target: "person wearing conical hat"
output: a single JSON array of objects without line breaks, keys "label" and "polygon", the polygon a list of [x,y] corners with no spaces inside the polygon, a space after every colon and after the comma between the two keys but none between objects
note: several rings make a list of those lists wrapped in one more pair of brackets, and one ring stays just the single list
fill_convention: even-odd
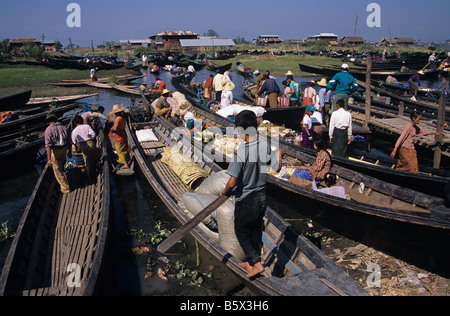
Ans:
[{"label": "person wearing conical hat", "polygon": [[155,115],[158,116],[165,116],[165,118],[169,118],[172,111],[172,108],[170,104],[167,99],[171,96],[171,94],[170,90],[166,89],[165,89],[162,94],[157,100],[155,106]]},{"label": "person wearing conical hat", "polygon": [[128,140],[126,132],[126,125],[127,123],[125,118],[125,114],[127,111],[127,109],[117,104],[114,105],[111,113],[115,115],[116,117],[114,121],[114,125],[111,129],[110,134],[114,135],[114,139],[116,152],[118,157],[118,163],[123,164],[120,169],[128,169],[129,167],[128,162],[129,164],[130,158],[128,148]]},{"label": "person wearing conical hat", "polygon": [[58,117],[54,112],[49,112],[46,117],[46,121],[49,125],[46,129],[44,135],[47,158],[47,166],[52,167],[56,179],[60,185],[60,189],[63,194],[70,193],[70,187],[64,171],[64,167],[66,160],[66,154],[70,159],[72,156],[71,143],[67,128],[58,122]]},{"label": "person wearing conical hat", "polygon": [[421,89],[422,88],[420,80],[420,75],[424,75],[425,73],[421,70],[409,78],[408,83],[410,87],[410,93],[414,93],[414,96],[417,97],[418,88],[419,89]]},{"label": "person wearing conical hat", "polygon": [[326,86],[327,88],[327,82],[326,78],[322,78],[318,83],[317,81],[317,85],[321,87],[319,90],[318,94],[319,106],[317,110],[322,113],[323,120],[325,123],[328,122],[329,118],[330,103],[331,97],[331,90],[327,91]]},{"label": "person wearing conical hat", "polygon": [[222,107],[227,107],[233,104],[233,91],[235,87],[235,85],[233,82],[229,81],[224,86],[222,91],[221,104]]}]

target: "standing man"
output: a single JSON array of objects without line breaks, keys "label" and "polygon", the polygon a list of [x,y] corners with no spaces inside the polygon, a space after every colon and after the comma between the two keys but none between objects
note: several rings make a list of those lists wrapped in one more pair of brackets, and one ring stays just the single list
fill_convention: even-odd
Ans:
[{"label": "standing man", "polygon": [[356,92],[358,88],[358,85],[354,77],[348,72],[349,68],[348,64],[341,65],[342,71],[336,74],[329,82],[327,86],[327,90],[334,90],[335,93],[332,104],[333,104],[333,111],[336,111],[336,104],[338,100],[344,100],[345,109],[347,109],[348,104],[348,100],[351,93]]},{"label": "standing man", "polygon": [[204,94],[204,98],[207,99],[211,99],[213,87],[213,81],[214,77],[215,76],[211,75],[207,78],[206,78],[203,84]]},{"label": "standing man", "polygon": [[235,230],[236,236],[245,254],[246,258],[242,266],[248,271],[247,278],[251,278],[264,271],[264,267],[261,262],[262,235],[263,229],[263,218],[267,207],[266,196],[266,190],[267,168],[271,166],[278,171],[281,169],[281,161],[282,151],[278,151],[276,159],[270,159],[272,155],[270,146],[258,137],[257,129],[258,125],[256,115],[251,111],[245,110],[236,115],[236,126],[239,130],[240,136],[244,139],[245,143],[239,147],[233,159],[229,165],[227,172],[230,178],[222,194],[227,196],[231,195],[235,187]]},{"label": "standing man", "polygon": [[221,102],[221,96],[223,88],[223,74],[218,70],[216,75],[213,80],[213,88],[216,94],[216,101]]},{"label": "standing man", "polygon": [[99,152],[96,146],[96,134],[92,128],[89,125],[83,124],[83,118],[80,116],[76,116],[73,121],[76,126],[72,133],[72,143],[77,147],[77,152],[81,152],[83,156],[85,163],[85,170],[88,178],[89,184],[92,181]]},{"label": "standing man", "polygon": [[266,70],[263,75],[264,82],[259,90],[256,95],[256,98],[266,93],[268,102],[270,108],[277,108],[278,106],[278,96],[280,92],[280,89],[277,84],[275,80],[276,79],[270,78],[270,72]]},{"label": "standing man", "polygon": [[292,71],[289,71],[287,74],[286,72],[287,80],[289,83],[289,87],[291,92],[290,101],[290,106],[298,106],[300,96],[302,92],[300,88],[300,85],[296,82],[294,80]]},{"label": "standing man", "polygon": [[64,172],[64,167],[66,160],[66,154],[70,159],[72,156],[70,138],[66,127],[62,125],[58,122],[58,118],[55,113],[50,112],[46,118],[46,122],[50,123],[46,129],[44,134],[47,157],[47,165],[52,167],[56,179],[60,185],[61,192],[64,194],[70,193],[70,187]]},{"label": "standing man", "polygon": [[347,158],[347,146],[351,143],[352,129],[352,118],[351,113],[346,111],[344,108],[344,99],[340,99],[336,102],[338,110],[333,112],[330,119],[329,134],[330,141],[332,144],[332,155]]},{"label": "standing man", "polygon": [[127,123],[125,117],[124,118],[126,109],[118,105],[114,105],[113,109],[111,113],[116,115],[115,122],[114,120],[114,125],[111,129],[110,134],[113,134],[114,136],[115,147],[118,158],[118,162],[124,165],[120,169],[129,169],[128,163],[130,159],[128,148],[128,141],[126,131],[126,125]]}]

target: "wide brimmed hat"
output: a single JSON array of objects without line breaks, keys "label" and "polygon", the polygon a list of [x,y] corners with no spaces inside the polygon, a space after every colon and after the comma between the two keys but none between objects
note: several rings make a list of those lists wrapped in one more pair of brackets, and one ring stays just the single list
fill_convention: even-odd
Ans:
[{"label": "wide brimmed hat", "polygon": [[126,112],[127,109],[124,107],[117,104],[115,105],[114,105],[111,113],[115,114],[116,113],[122,112]]},{"label": "wide brimmed hat", "polygon": [[327,86],[327,82],[326,78],[322,78],[319,82],[316,83],[320,86],[325,87]]},{"label": "wide brimmed hat", "polygon": [[291,71],[289,71],[284,75],[289,76],[289,75],[293,76],[295,74]]},{"label": "wide brimmed hat", "polygon": [[317,84],[316,81],[312,80],[308,81],[309,84],[313,84],[316,85]]},{"label": "wide brimmed hat", "polygon": [[167,89],[164,89],[162,93],[162,95],[169,94],[171,93],[171,91]]},{"label": "wide brimmed hat", "polygon": [[227,82],[223,88],[223,90],[230,91],[234,90],[235,86],[236,85],[232,82]]}]

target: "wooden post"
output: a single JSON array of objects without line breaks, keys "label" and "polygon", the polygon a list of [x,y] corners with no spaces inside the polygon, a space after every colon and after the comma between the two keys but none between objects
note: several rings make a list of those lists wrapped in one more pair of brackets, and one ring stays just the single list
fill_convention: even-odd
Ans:
[{"label": "wooden post", "polygon": [[[443,127],[445,114],[446,102],[446,98],[445,94],[442,90],[440,96],[438,112],[437,123],[436,133],[443,133]],[[442,136],[440,136],[436,135],[435,137],[436,145],[434,149],[434,154],[433,167],[436,168],[440,168],[441,156],[441,150],[439,146],[438,145],[442,140]]]},{"label": "wooden post", "polygon": [[370,54],[367,57],[367,62],[366,83],[366,89],[365,110],[365,118],[363,127],[366,129],[369,129],[369,123],[371,108],[371,78],[372,62],[372,58]]},{"label": "wooden post", "polygon": [[400,116],[404,116],[404,101],[400,101],[399,106],[399,110],[398,115]]}]

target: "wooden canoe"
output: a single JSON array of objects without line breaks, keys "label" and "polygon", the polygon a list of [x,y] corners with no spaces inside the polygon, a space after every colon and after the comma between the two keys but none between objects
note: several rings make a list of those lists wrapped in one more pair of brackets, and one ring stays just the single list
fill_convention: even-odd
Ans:
[{"label": "wooden canoe", "polygon": [[236,66],[237,72],[247,78],[251,78],[253,75],[251,69],[247,69],[243,63],[238,60],[236,62]]},{"label": "wooden canoe", "polygon": [[32,92],[32,90],[29,90],[21,92],[7,95],[0,96],[0,111],[4,111],[13,110],[21,107],[26,104],[29,100],[31,96]]},{"label": "wooden canoe", "polygon": [[[344,187],[348,196],[347,200],[333,197],[281,179],[273,175],[269,175],[268,181],[271,194],[298,211],[328,228],[352,239],[356,240],[433,272],[446,276],[450,275],[450,270],[447,263],[450,259],[450,248],[448,244],[443,246],[435,240],[450,241],[450,211],[447,201],[443,198],[421,192],[421,187],[417,190],[412,190],[368,175],[363,163],[358,163],[362,170],[357,171],[348,168],[333,156],[333,165],[331,172],[339,176],[338,184]],[[312,164],[315,160],[315,155],[305,152],[299,147],[280,141],[280,148],[286,152],[288,165],[292,166]],[[200,118],[212,126],[232,127],[232,123],[224,119],[210,120],[216,118],[213,114],[200,110],[195,113],[202,112]],[[401,176],[394,170],[387,168],[393,179]],[[208,154],[211,159],[217,157],[210,148],[203,153]],[[443,192],[449,180],[445,179],[440,188]],[[410,182],[416,181],[420,177],[411,174]],[[376,173],[385,172],[374,169]],[[219,122],[227,124],[221,126]],[[226,162],[226,158],[220,160]]]},{"label": "wooden canoe", "polygon": [[[287,127],[287,128],[296,129],[300,128],[303,118],[306,107],[296,106],[296,107],[274,108],[265,108],[265,112],[263,115],[263,119],[271,122],[277,125],[283,125]],[[190,88],[192,87],[196,90],[196,86],[188,86],[184,81],[184,75],[172,76],[172,84],[181,90],[180,92],[184,93],[189,98],[194,100],[192,101],[198,104],[201,102],[198,98],[198,92]],[[235,104],[240,104],[244,106],[255,106],[254,103],[248,103],[243,101],[239,101],[235,100]]]},{"label": "wooden canoe", "polygon": [[66,96],[44,97],[40,97],[32,98],[25,104],[28,105],[42,105],[54,103],[58,104],[61,103],[70,102],[83,99],[86,98],[96,96],[99,94],[97,93],[93,93],[92,94],[88,94],[70,95]]},{"label": "wooden canoe", "polygon": [[[221,246],[216,235],[202,224],[192,230],[191,235],[216,258],[224,264],[258,295],[287,296],[303,295],[368,295],[365,291],[307,239],[301,235],[270,208],[268,207],[264,221],[265,225],[263,240],[264,246],[263,262],[266,268],[264,273],[259,277],[250,280],[245,277],[247,271],[239,266],[242,262],[232,255]],[[179,204],[184,193],[190,191],[187,187],[169,167],[154,157],[156,151],[172,143],[170,132],[164,122],[155,116],[152,123],[136,124],[128,128],[129,146],[144,175],[152,187],[161,199],[181,223],[185,224],[193,216],[183,211]],[[140,143],[136,139],[135,131],[147,127],[152,128],[159,141]],[[211,162],[203,161],[198,161],[198,165],[210,175],[223,169]]]},{"label": "wooden canoe", "polygon": [[[44,111],[40,113],[22,117],[16,120],[11,121],[0,124],[0,137],[3,137],[4,135],[19,131],[23,129],[23,127],[27,128],[36,125],[41,124],[45,124],[45,119],[47,115],[50,111]],[[66,105],[60,106],[52,110],[52,112],[57,114],[57,115],[61,116],[65,113],[77,108],[81,104],[75,103]]]},{"label": "wooden canoe", "polygon": [[94,294],[98,283],[103,264],[110,218],[110,193],[109,163],[107,159],[105,140],[102,131],[98,140],[103,150],[101,161],[98,166],[99,171],[95,183],[82,187],[75,188],[68,194],[61,194],[58,183],[54,176],[52,168],[45,167],[37,183],[22,217],[15,237],[13,241],[0,277],[0,295],[5,296],[90,296]]},{"label": "wooden canoe", "polygon": [[220,65],[212,64],[208,63],[207,66],[210,70],[216,72],[218,71],[223,72],[231,69],[232,65],[232,63],[227,64],[218,66]]}]

